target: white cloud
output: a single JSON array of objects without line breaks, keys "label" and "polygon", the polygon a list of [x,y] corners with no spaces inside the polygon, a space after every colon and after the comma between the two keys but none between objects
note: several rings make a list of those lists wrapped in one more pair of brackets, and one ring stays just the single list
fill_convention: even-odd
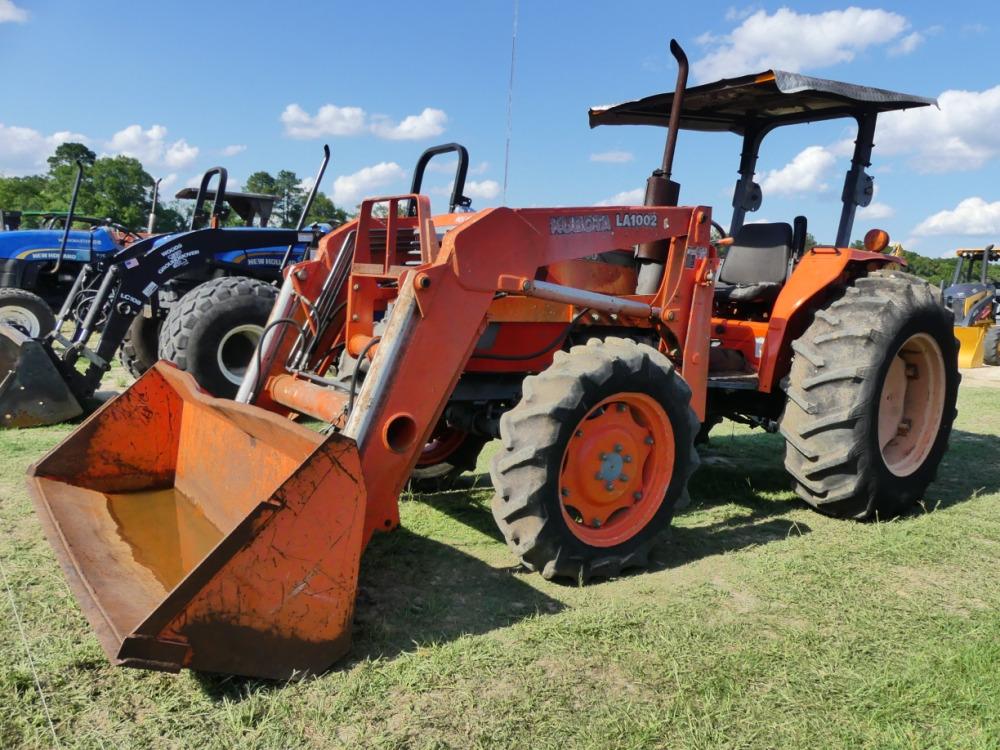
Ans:
[{"label": "white cloud", "polygon": [[403,179],[407,173],[395,162],[382,162],[376,165],[365,167],[353,174],[340,176],[335,179],[331,198],[336,205],[347,207],[352,207],[358,204],[362,198],[370,196],[373,190],[386,186]]},{"label": "white cloud", "polygon": [[924,35],[919,32],[912,32],[898,41],[898,42],[890,48],[888,54],[891,56],[902,56],[912,53],[925,39]]},{"label": "white cloud", "polygon": [[473,199],[486,200],[492,200],[499,196],[501,189],[500,184],[494,180],[475,181],[466,181],[464,192],[466,196]]},{"label": "white cloud", "polygon": [[392,140],[415,140],[427,138],[439,135],[444,132],[448,118],[446,113],[440,109],[426,108],[418,115],[409,115],[396,125],[388,117],[381,115],[376,115],[372,117],[371,131],[379,137]]},{"label": "white cloud", "polygon": [[853,60],[857,53],[873,46],[885,44],[899,37],[910,26],[902,15],[883,10],[852,7],[815,14],[798,13],[784,6],[772,14],[760,10],[745,18],[741,24],[725,35],[702,34],[698,39],[698,43],[711,47],[710,52],[693,64],[693,75],[699,82],[773,68],[795,71],[828,66]]},{"label": "white cloud", "polygon": [[880,153],[884,155],[912,154],[911,165],[920,172],[945,172],[977,169],[1000,155],[1000,85],[984,91],[947,90],[938,97],[939,108],[929,107],[885,114],[880,117],[877,135]]},{"label": "white cloud", "polygon": [[167,130],[164,126],[155,124],[145,131],[139,124],[133,124],[115,133],[105,146],[110,152],[136,158],[147,167],[165,166],[174,169],[181,169],[190,165],[196,160],[200,151],[198,147],[192,146],[182,139],[170,143],[166,142]]},{"label": "white cloud", "polygon": [[182,168],[194,162],[199,153],[199,147],[190,146],[183,138],[175,142],[168,147],[163,158],[163,162],[167,167],[176,168]]},{"label": "white cloud", "polygon": [[247,148],[247,146],[241,144],[237,145],[229,145],[222,149],[221,154],[225,157],[232,157],[244,152]]},{"label": "white cloud", "polygon": [[866,207],[857,210],[856,218],[870,221],[875,220],[891,218],[895,215],[895,210],[887,204],[874,201]]},{"label": "white cloud", "polygon": [[45,135],[31,128],[15,126],[8,126],[0,121],[0,175],[21,175],[35,173],[46,168],[46,160],[61,143],[68,142],[89,143],[89,139],[81,134],[63,131]]},{"label": "white cloud", "polygon": [[630,162],[635,158],[631,152],[619,150],[613,150],[605,152],[590,154],[590,161],[594,162],[611,163],[623,163]]},{"label": "white cloud", "polygon": [[365,131],[367,116],[364,110],[358,107],[341,107],[331,104],[327,104],[321,107],[315,116],[311,116],[297,104],[293,103],[286,107],[280,118],[285,127],[286,134],[292,137],[301,139],[316,138],[326,135],[339,136],[357,135]]},{"label": "white cloud", "polygon": [[164,201],[173,197],[172,187],[178,182],[178,173],[170,173],[161,179],[159,189],[158,199]]},{"label": "white cloud", "polygon": [[939,235],[1000,235],[1000,201],[989,203],[979,196],[964,199],[953,210],[943,210],[925,219],[914,229],[913,234],[918,236]]},{"label": "white cloud", "polygon": [[828,188],[824,180],[828,171],[835,164],[835,158],[832,152],[823,146],[814,145],[806,148],[796,155],[790,162],[780,169],[771,170],[762,176],[761,187],[765,196],[774,195],[792,195],[804,192],[820,192]]},{"label": "white cloud", "polygon": [[607,199],[595,203],[596,206],[616,206],[620,205],[627,206],[635,206],[643,204],[645,197],[645,188],[637,188],[633,190],[622,191]]},{"label": "white cloud", "polygon": [[28,12],[24,9],[19,7],[11,0],[0,0],[0,23],[10,22],[17,23],[23,23],[27,21],[29,16]]},{"label": "white cloud", "polygon": [[867,207],[859,208],[856,214],[856,218],[860,220],[872,221],[891,218],[895,215],[895,209],[889,205],[878,201],[879,186],[876,184],[874,188],[873,200]]},{"label": "white cloud", "polygon": [[756,7],[752,6],[741,8],[730,6],[726,11],[724,18],[728,22],[742,21],[754,13],[757,9]]},{"label": "white cloud", "polygon": [[386,115],[370,115],[361,107],[341,107],[331,104],[324,105],[312,116],[297,104],[288,104],[280,117],[287,135],[293,138],[306,139],[328,136],[353,136],[368,132],[382,138],[393,140],[416,140],[443,134],[448,117],[441,109],[425,108],[419,115],[409,115],[396,124]]}]

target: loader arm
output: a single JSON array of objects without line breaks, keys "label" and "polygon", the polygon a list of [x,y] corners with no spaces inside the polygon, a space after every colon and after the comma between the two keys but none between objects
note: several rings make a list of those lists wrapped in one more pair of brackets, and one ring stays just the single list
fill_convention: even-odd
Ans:
[{"label": "loader arm", "polygon": [[[705,275],[703,262],[709,257],[709,208],[643,208],[489,209],[478,213],[445,234],[439,251],[425,250],[434,260],[403,272],[388,322],[367,375],[342,433],[357,442],[368,499],[364,540],[377,530],[393,529],[399,523],[397,499],[417,461],[421,449],[436,424],[485,327],[487,312],[498,291],[517,294],[529,286],[542,266],[657,240],[670,240],[669,266],[675,287],[682,272]],[[693,325],[688,315],[677,316],[670,304],[663,308],[648,306],[658,317],[656,324],[668,330],[683,351],[688,336],[708,341],[709,314],[704,305],[699,308],[701,321]],[[376,205],[387,205],[391,217],[404,201],[418,200],[417,222],[423,246],[433,245],[429,203],[423,195],[368,199],[361,206],[362,227]],[[342,399],[342,394],[329,393],[330,400]],[[677,303],[668,291],[663,300]],[[285,406],[295,407],[284,394]]]},{"label": "loader arm", "polygon": [[[318,433],[259,406],[208,397],[189,375],[161,361],[118,398],[108,402],[29,471],[29,484],[44,529],[74,593],[109,657],[118,664],[165,670],[188,668],[283,679],[324,670],[349,648],[360,558],[371,535],[399,525],[398,497],[473,352],[495,297],[532,296],[635,320],[657,330],[670,357],[696,376],[698,349],[692,339],[707,341],[714,256],[709,241],[710,214],[703,208],[494,209],[436,222],[447,230],[440,245],[426,196],[409,195],[365,201],[359,221],[324,239],[315,259],[291,266],[284,282],[290,318],[303,336],[310,318],[317,336],[353,334],[375,357],[342,427]],[[610,296],[536,279],[540,267],[657,240],[668,240],[668,279],[689,274],[691,311],[680,317],[676,284],[657,295]],[[337,414],[348,398],[311,368],[289,369],[285,356],[273,357],[256,403],[270,402],[293,412]],[[374,293],[386,316],[377,348],[360,300],[349,300],[356,293]],[[136,285],[130,277],[115,300],[131,304]],[[705,383],[692,376],[692,391],[704,393]],[[375,217],[373,207],[388,204],[388,216]],[[410,200],[417,202],[416,216],[404,215]],[[326,357],[320,345],[312,362]]]},{"label": "loader arm", "polygon": [[[121,251],[107,269],[88,317],[78,323],[70,339],[64,339],[58,331],[53,332],[52,339],[65,347],[60,357],[65,366],[64,370],[78,396],[86,397],[95,389],[136,316],[164,284],[180,275],[210,264],[217,254],[235,250],[251,250],[288,244],[315,243],[315,233],[308,231],[261,229],[215,229],[207,228],[178,234],[172,238],[152,237],[141,241]],[[96,347],[91,351],[85,345],[94,330],[97,315],[106,303],[110,311]],[[85,373],[79,375],[73,367],[81,356],[86,357],[90,363]]]}]

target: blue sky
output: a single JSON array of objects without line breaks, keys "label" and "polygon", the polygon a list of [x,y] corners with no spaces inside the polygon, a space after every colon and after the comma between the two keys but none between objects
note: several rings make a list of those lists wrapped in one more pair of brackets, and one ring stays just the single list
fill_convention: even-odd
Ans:
[{"label": "blue sky", "polygon": [[[84,139],[96,152],[134,154],[174,192],[214,163],[226,165],[237,182],[256,170],[290,168],[305,178],[316,170],[323,142],[331,143],[334,158],[322,188],[339,202],[350,206],[365,194],[405,192],[415,158],[429,145],[455,139],[469,148],[473,167],[469,192],[479,208],[501,202],[514,2],[317,2],[163,3],[0,0],[0,65],[6,90],[0,102],[0,174],[43,172],[45,158],[61,139]],[[662,153],[662,129],[634,127],[588,128],[587,108],[671,89],[676,72],[666,46],[672,35],[687,49],[695,83],[774,67],[939,98],[941,109],[908,112],[880,122],[873,166],[878,191],[875,203],[856,223],[855,234],[877,225],[910,248],[931,256],[1000,239],[1000,5],[985,2],[836,4],[814,3],[551,2],[519,0],[508,206],[589,205],[605,201],[641,202],[641,186]],[[755,218],[776,221],[805,213],[818,240],[833,241],[850,132],[846,121],[778,130],[763,146],[759,167],[765,202]],[[740,144],[735,136],[681,133],[674,175],[682,184],[682,202],[714,205],[716,218],[727,224]],[[440,205],[451,177],[435,171],[426,184]]]}]

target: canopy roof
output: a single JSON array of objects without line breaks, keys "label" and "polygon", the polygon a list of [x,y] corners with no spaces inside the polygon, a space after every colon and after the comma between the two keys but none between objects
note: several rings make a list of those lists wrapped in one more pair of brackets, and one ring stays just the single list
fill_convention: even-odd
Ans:
[{"label": "canopy roof", "polygon": [[[266,226],[270,217],[274,203],[277,199],[275,195],[226,191],[223,197],[233,210],[250,226],[255,216],[259,217],[261,226]],[[178,191],[175,197],[179,199],[197,199],[198,188],[192,187],[185,187]],[[212,201],[215,197],[215,190],[208,190],[205,194],[205,200]]]},{"label": "canopy roof", "polygon": [[[775,126],[832,119],[932,105],[936,105],[935,99],[811,77],[779,70],[770,70],[762,73],[723,80],[686,89],[680,116],[680,127],[686,130],[732,132],[743,135],[750,125]],[[589,112],[590,126],[635,124],[667,126],[673,97],[671,92],[610,106],[592,108]]]},{"label": "canopy roof", "polygon": [[[986,248],[961,248],[956,251],[956,255],[960,257],[975,258],[981,258],[984,254]],[[995,250],[991,244],[990,247],[989,261],[1000,260],[1000,251]]]}]

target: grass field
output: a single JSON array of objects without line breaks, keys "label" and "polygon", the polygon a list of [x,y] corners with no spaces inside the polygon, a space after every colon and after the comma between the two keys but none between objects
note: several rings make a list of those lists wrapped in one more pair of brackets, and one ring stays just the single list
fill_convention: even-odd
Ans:
[{"label": "grass field", "polygon": [[0,747],[389,748],[999,748],[1000,735],[1000,390],[967,387],[960,396],[960,415],[950,450],[923,508],[891,523],[855,524],[820,518],[794,499],[781,468],[781,439],[725,424],[718,428],[692,487],[693,503],[657,545],[652,571],[582,588],[554,584],[516,569],[490,518],[488,478],[480,471],[475,488],[403,502],[403,530],[377,539],[364,558],[354,644],[349,657],[326,675],[302,683],[276,684],[187,673],[169,675],[111,668],[72,598],[31,510],[23,483],[24,468],[69,431],[64,427],[0,433],[0,558],[7,590],[0,594]]}]

